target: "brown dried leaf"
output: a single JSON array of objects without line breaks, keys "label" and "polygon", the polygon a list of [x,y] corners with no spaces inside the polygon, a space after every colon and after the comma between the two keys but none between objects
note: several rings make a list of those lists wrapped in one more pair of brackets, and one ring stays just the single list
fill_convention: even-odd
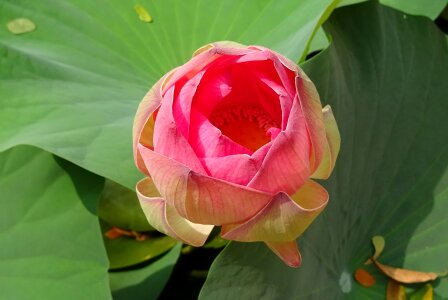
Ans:
[{"label": "brown dried leaf", "polygon": [[130,231],[113,226],[110,230],[104,233],[107,238],[112,240],[123,236],[133,237],[137,241],[143,241],[148,239],[149,237],[148,235],[135,231]]},{"label": "brown dried leaf", "polygon": [[104,233],[104,234],[108,239],[112,240],[120,237],[124,235],[120,230],[116,230],[119,228],[115,227],[112,227],[111,229]]},{"label": "brown dried leaf", "polygon": [[386,299],[389,300],[405,300],[406,298],[405,289],[403,285],[394,280],[389,280],[387,287],[387,292]]},{"label": "brown dried leaf", "polygon": [[374,285],[376,281],[374,277],[367,271],[363,269],[360,268],[356,270],[354,276],[356,280],[359,283],[363,286],[368,288]]},{"label": "brown dried leaf", "polygon": [[386,275],[390,278],[396,281],[403,283],[420,283],[435,280],[438,276],[438,274],[431,272],[423,272],[405,269],[389,266],[379,263],[376,259],[372,259],[375,265]]}]

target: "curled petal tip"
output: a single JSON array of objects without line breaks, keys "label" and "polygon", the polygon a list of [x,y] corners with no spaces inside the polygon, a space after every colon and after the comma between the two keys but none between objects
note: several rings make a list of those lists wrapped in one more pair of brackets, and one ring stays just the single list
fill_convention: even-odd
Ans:
[{"label": "curled petal tip", "polygon": [[205,45],[201,47],[194,52],[192,56],[194,57],[200,54],[209,50],[215,46],[212,44],[208,44],[206,45]]},{"label": "curled petal tip", "polygon": [[295,240],[291,241],[285,242],[265,242],[268,247],[287,265],[291,267],[298,268],[301,264],[301,256],[299,251]]},{"label": "curled petal tip", "polygon": [[309,177],[319,179],[327,179],[331,174],[334,168],[336,161],[337,157],[339,153],[341,141],[339,130],[330,105],[326,105],[322,110],[323,120],[325,131],[326,140],[324,142],[324,147],[322,160],[320,164],[313,174]]},{"label": "curled petal tip", "polygon": [[242,223],[236,224],[224,224],[221,229],[221,233],[224,238],[232,240],[253,242],[254,241],[269,241],[279,243],[290,241],[295,239],[303,233],[324,208],[328,202],[329,197],[327,192],[321,185],[309,179],[296,193],[291,196],[283,193],[278,194],[261,210],[253,217]]},{"label": "curled petal tip", "polygon": [[203,245],[207,239],[213,227],[212,225],[195,224],[185,219],[178,214],[175,208],[166,203],[164,199],[160,197],[151,179],[149,178],[145,178],[138,183],[136,188],[138,197],[143,211],[149,223],[159,231],[178,240],[196,247],[199,247]]},{"label": "curled petal tip", "polygon": [[330,105],[327,105],[323,107],[322,111],[324,115],[329,113],[333,114],[332,109]]}]

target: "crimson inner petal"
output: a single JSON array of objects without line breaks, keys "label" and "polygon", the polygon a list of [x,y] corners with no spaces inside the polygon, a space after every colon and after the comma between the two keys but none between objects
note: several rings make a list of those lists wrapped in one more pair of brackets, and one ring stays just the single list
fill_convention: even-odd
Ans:
[{"label": "crimson inner petal", "polygon": [[[281,128],[282,114],[278,94],[270,88],[266,88],[266,84],[262,82],[260,78],[266,78],[281,85],[280,79],[271,60],[263,60],[229,64],[207,69],[202,79],[193,101],[195,109],[191,109],[190,124],[190,129],[197,128],[195,113],[199,113],[207,118],[224,135],[234,142],[248,149],[252,153],[271,140],[269,128]],[[197,132],[189,132],[190,139],[197,139]],[[215,156],[229,155],[238,153],[220,153]],[[225,149],[239,149],[236,147],[229,147]],[[204,153],[198,153],[199,157]]]}]

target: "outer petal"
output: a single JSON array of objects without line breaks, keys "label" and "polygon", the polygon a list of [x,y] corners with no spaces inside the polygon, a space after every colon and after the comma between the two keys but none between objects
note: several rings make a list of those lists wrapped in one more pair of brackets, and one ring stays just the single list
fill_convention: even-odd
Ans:
[{"label": "outer petal", "polygon": [[296,79],[296,87],[300,102],[302,106],[303,114],[304,114],[312,148],[311,155],[311,172],[313,173],[319,166],[323,158],[327,144],[323,119],[322,108],[319,96],[314,85],[304,72],[299,69],[299,75]]},{"label": "outer petal", "polygon": [[258,51],[258,49],[252,49],[244,45],[231,41],[218,41],[220,42],[216,42],[212,43],[214,51],[215,51],[220,54],[227,55],[243,55],[256,51]]},{"label": "outer petal", "polygon": [[330,175],[335,165],[337,157],[339,152],[340,146],[340,136],[336,121],[332,112],[331,107],[328,105],[322,109],[327,142],[324,151],[322,160],[320,164],[316,170],[311,176],[312,178],[321,179],[327,179]]},{"label": "outer petal", "polygon": [[134,159],[137,166],[143,173],[147,174],[147,172],[137,146],[139,142],[149,148],[153,148],[154,119],[152,115],[159,107],[162,100],[162,89],[164,84],[174,71],[173,70],[160,79],[149,91],[142,100],[139,105],[135,116],[133,128],[133,143]]},{"label": "outer petal", "polygon": [[235,184],[207,176],[201,175],[193,171],[185,165],[153,151],[140,145],[140,150],[146,166],[154,181],[155,185],[169,205],[173,205],[177,210],[180,215],[195,223],[219,225],[244,221],[254,215],[265,206],[268,202],[272,200],[273,195]]},{"label": "outer petal", "polygon": [[303,233],[306,229],[325,207],[328,201],[328,193],[322,186],[312,180],[308,180],[299,191],[290,197],[284,193],[280,193],[264,208],[256,216],[241,224],[223,225],[221,234],[223,238],[231,240],[250,242],[257,241],[282,242],[290,241],[294,240]]},{"label": "outer petal", "polygon": [[293,194],[308,178],[310,174],[310,169],[309,162],[310,152],[309,137],[305,125],[305,121],[297,98],[293,105],[286,130],[279,133],[268,152],[259,171],[247,186],[272,193],[284,192],[288,194]]},{"label": "outer petal", "polygon": [[183,242],[195,246],[202,246],[205,242],[213,227],[212,225],[195,224],[181,217],[174,208],[168,205],[162,197],[150,197],[158,194],[150,178],[146,178],[137,183],[136,191],[142,208],[150,224],[159,231]]},{"label": "outer petal", "polygon": [[244,49],[248,48],[244,45],[240,44],[236,42],[230,41],[217,41],[219,42],[212,43],[205,45],[198,49],[193,53],[193,57],[194,57],[213,48],[229,48],[240,49]]},{"label": "outer petal", "polygon": [[291,267],[299,267],[301,263],[301,256],[299,251],[295,240],[291,241],[283,242],[265,242],[268,247],[286,264]]}]

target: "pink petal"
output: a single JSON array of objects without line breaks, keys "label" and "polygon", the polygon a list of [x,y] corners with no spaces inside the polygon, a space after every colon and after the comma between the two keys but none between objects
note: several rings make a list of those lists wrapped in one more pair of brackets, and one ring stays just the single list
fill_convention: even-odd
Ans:
[{"label": "pink petal", "polygon": [[283,242],[265,242],[268,247],[286,264],[291,267],[299,267],[301,264],[301,256],[299,251],[295,240],[291,241]]},{"label": "pink petal", "polygon": [[220,225],[230,223],[240,222],[251,217],[264,207],[272,198],[271,194],[265,193],[245,187],[193,172],[190,168],[178,162],[142,146],[139,147],[146,166],[159,192],[169,205],[173,205],[180,215],[194,223]]},{"label": "pink petal", "polygon": [[173,103],[173,97],[175,86],[172,86],[166,93],[157,115],[154,128],[154,135],[153,139],[154,143],[154,150],[159,153],[178,161],[183,164],[190,167],[193,170],[200,173],[205,174],[206,172],[203,167],[197,156],[186,139],[180,131],[173,117],[172,107]]},{"label": "pink petal", "polygon": [[[281,113],[279,109],[278,101],[274,101],[278,96],[265,84],[260,84],[260,79],[273,82],[279,86],[281,82],[272,61],[258,61],[237,63],[243,57],[239,56],[229,56],[218,58],[207,66],[203,80],[203,84],[199,87],[193,103],[205,116],[209,116],[212,111],[219,106],[246,105],[261,105],[267,112],[271,113],[274,119]],[[294,78],[294,74],[292,74],[292,83]],[[279,88],[275,91],[278,95]],[[264,91],[260,94],[260,88]],[[286,94],[283,89],[282,93]]]},{"label": "pink petal", "polygon": [[265,87],[267,87],[275,92],[278,96],[278,100],[280,104],[281,110],[281,121],[280,125],[281,129],[285,129],[288,121],[291,109],[293,104],[293,100],[288,94],[284,88],[284,87],[273,81],[267,78],[262,78],[264,77],[260,76],[260,80]]},{"label": "pink petal", "polygon": [[340,136],[336,121],[332,112],[331,107],[328,105],[322,109],[323,115],[324,125],[325,127],[327,144],[325,146],[322,160],[316,170],[311,176],[312,178],[321,179],[327,179],[330,175],[335,165],[337,157],[339,152],[340,146]]},{"label": "pink petal", "polygon": [[325,207],[328,201],[328,193],[322,186],[312,180],[308,180],[295,194],[290,197],[284,193],[280,193],[265,207],[252,218],[241,224],[222,225],[221,234],[223,238],[231,240],[250,242],[257,241],[282,242],[290,241],[294,240],[303,233],[306,229]]},{"label": "pink petal", "polygon": [[295,78],[297,74],[296,70],[292,70],[286,67],[283,62],[285,59],[283,56],[280,60],[280,56],[278,54],[270,50],[265,48],[264,50],[250,53],[240,57],[237,62],[241,63],[244,62],[252,62],[263,60],[270,60],[273,64],[282,85],[286,90],[291,98],[295,98],[294,97],[296,93],[295,86]]},{"label": "pink petal", "polygon": [[169,80],[165,88],[168,89],[172,87],[172,85],[179,81],[183,77],[191,78],[196,74],[202,70],[206,69],[210,63],[221,58],[225,56],[237,56],[242,55],[256,51],[256,50],[247,48],[239,44],[232,42],[218,42],[216,43],[209,44],[200,48],[193,53],[193,57],[188,62],[181,66],[176,69],[176,71],[173,75]]},{"label": "pink petal", "polygon": [[176,88],[177,93],[174,94],[173,109],[172,107],[174,119],[176,122],[176,124],[183,136],[188,139],[190,122],[191,108],[193,98],[196,92],[204,74],[204,71],[201,71],[185,82],[180,82],[176,83]]},{"label": "pink petal", "polygon": [[251,180],[258,170],[256,161],[250,156],[246,154],[238,154],[236,155],[232,155],[220,157],[207,157],[202,159],[204,166],[207,170],[211,177],[217,178],[237,184],[242,185],[246,185]]},{"label": "pink petal", "polygon": [[256,176],[252,179],[248,185],[250,187],[272,193],[284,192],[288,194],[293,194],[308,178],[310,174],[309,159],[309,139],[304,120],[298,101],[295,101],[292,108],[288,124],[286,130],[279,133],[266,156],[260,169]]},{"label": "pink petal", "polygon": [[266,144],[251,155],[243,154],[231,155],[220,157],[208,157],[201,159],[203,164],[210,176],[237,184],[242,185],[247,185],[250,180],[255,176],[261,166],[264,159],[272,144],[272,143]]},{"label": "pink petal", "polygon": [[167,204],[163,198],[157,197],[154,186],[150,178],[146,178],[137,183],[136,191],[142,208],[150,224],[159,231],[183,242],[198,247],[203,245],[207,239],[213,227],[212,225],[195,224],[181,217],[174,208]]}]

